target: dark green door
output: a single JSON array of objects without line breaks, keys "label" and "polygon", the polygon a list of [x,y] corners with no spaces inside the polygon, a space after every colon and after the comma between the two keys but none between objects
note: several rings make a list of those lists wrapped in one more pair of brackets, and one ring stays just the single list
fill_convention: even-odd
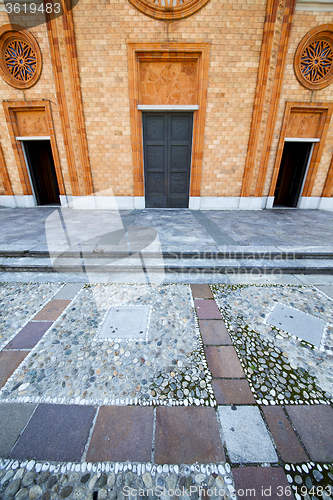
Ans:
[{"label": "dark green door", "polygon": [[187,208],[189,200],[190,170],[191,162],[192,131],[193,113],[179,113],[175,112],[161,113],[143,113],[144,162],[145,182],[145,199],[147,208]]}]

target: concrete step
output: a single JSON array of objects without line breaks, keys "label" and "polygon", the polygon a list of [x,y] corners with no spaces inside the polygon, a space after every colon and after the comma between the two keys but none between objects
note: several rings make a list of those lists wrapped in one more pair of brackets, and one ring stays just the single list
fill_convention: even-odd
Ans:
[{"label": "concrete step", "polygon": [[190,273],[196,271],[204,273],[248,273],[253,272],[271,274],[279,273],[286,274],[333,274],[333,258],[304,257],[298,258],[282,258],[278,255],[274,258],[245,258],[243,254],[241,257],[225,258],[216,255],[209,258],[202,258],[198,255],[190,258],[180,255],[166,256],[146,254],[142,255],[135,254],[131,256],[126,255],[118,256],[113,255],[109,257],[95,254],[87,255],[84,259],[79,256],[75,257],[72,255],[67,257],[63,255],[52,261],[49,256],[37,257],[30,256],[21,257],[13,256],[0,258],[0,272],[34,272],[45,273],[49,272],[74,273],[96,273],[137,272],[145,268],[149,272],[182,273]]}]

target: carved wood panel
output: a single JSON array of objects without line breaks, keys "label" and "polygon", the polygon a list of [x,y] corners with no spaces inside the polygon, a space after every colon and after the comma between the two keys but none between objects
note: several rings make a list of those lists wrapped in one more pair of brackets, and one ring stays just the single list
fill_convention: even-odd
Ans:
[{"label": "carved wood panel", "polygon": [[290,115],[287,128],[286,137],[303,138],[318,138],[318,131],[321,113],[311,112],[292,112]]},{"label": "carved wood panel", "polygon": [[31,110],[27,111],[18,111],[15,113],[19,132],[19,136],[25,137],[32,136],[49,136],[49,130],[45,114],[45,111],[34,111]]},{"label": "carved wood panel", "polygon": [[195,96],[197,77],[197,62],[192,62],[140,62],[140,87],[142,104],[168,105],[171,104],[177,105],[184,104],[196,104],[195,100]]}]

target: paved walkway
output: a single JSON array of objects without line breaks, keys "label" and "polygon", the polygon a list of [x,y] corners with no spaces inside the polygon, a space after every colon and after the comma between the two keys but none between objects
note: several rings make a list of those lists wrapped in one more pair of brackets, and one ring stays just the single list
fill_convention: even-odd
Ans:
[{"label": "paved walkway", "polygon": [[[60,246],[62,242],[59,236],[66,232],[64,238],[68,237],[72,244],[77,243],[90,246],[96,250],[100,247],[117,243],[109,239],[101,240],[102,236],[114,231],[131,226],[149,228],[157,232],[163,251],[216,250],[227,247],[246,247],[256,248],[270,247],[291,249],[321,247],[332,250],[333,240],[333,212],[314,210],[280,209],[257,211],[194,211],[186,209],[152,209],[128,211],[88,210],[78,210],[43,207],[26,209],[10,209],[4,208],[0,210],[1,238],[1,250],[10,250],[41,251],[53,247]],[[118,241],[122,238],[120,232]]]},{"label": "paved walkway", "polygon": [[[0,498],[107,498],[123,500],[131,487],[133,497],[143,496],[152,500],[162,492],[162,498],[221,499],[248,496],[255,498],[333,498],[333,410],[332,405],[333,381],[333,287],[200,285],[141,285],[32,283],[1,285],[0,386]],[[270,324],[270,314],[278,302],[291,307],[295,315],[305,314],[318,321],[317,348],[305,340],[302,329],[287,333]],[[131,308],[125,328],[115,321],[121,307]],[[145,326],[136,327],[145,309],[150,311]],[[106,322],[109,309],[112,313],[112,324]],[[109,326],[107,332],[100,327],[105,323]]]}]

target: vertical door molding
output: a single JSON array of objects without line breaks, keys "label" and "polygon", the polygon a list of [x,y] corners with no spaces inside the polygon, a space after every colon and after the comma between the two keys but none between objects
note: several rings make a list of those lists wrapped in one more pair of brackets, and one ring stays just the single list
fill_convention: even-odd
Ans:
[{"label": "vertical door molding", "polygon": [[299,196],[311,196],[321,157],[333,110],[333,104],[313,103],[306,102],[302,103],[298,102],[287,102],[283,121],[280,136],[270,189],[269,196],[274,196],[275,189],[278,176],[286,137],[290,138],[317,139],[321,141],[315,143],[310,163],[304,184],[302,193]]},{"label": "vertical door molding", "polygon": [[79,150],[85,192],[85,196],[93,194],[93,186],[86,131],[83,107],[81,88],[79,76],[79,71],[77,54],[75,36],[73,17],[71,6],[71,0],[61,0],[64,14],[62,15],[63,27],[66,35],[65,42],[67,58],[69,70],[71,90],[74,106],[75,125],[76,125]]},{"label": "vertical door molding", "polygon": [[286,0],[283,16],[283,19],[276,63],[275,68],[275,72],[270,104],[266,123],[269,124],[266,128],[263,147],[259,169],[256,183],[255,194],[256,197],[261,197],[263,194],[266,176],[275,127],[278,108],[282,85],[286,58],[288,50],[291,28],[296,4],[296,0]]},{"label": "vertical door molding", "polygon": [[[144,177],[142,127],[142,112],[136,108],[141,102],[140,79],[140,62],[197,62],[195,103],[199,105],[199,110],[194,112],[191,175],[190,196],[200,196],[202,169],[205,123],[207,100],[208,73],[209,67],[209,43],[194,43],[190,44],[184,43],[128,43],[128,63],[131,132],[134,186],[134,196],[144,196]],[[193,104],[192,102],[182,103],[180,104]]]},{"label": "vertical door molding", "polygon": [[21,143],[16,137],[21,136],[28,136],[32,134],[20,130],[17,114],[22,113],[37,113],[43,117],[43,126],[40,132],[34,132],[35,137],[49,135],[59,189],[61,195],[65,195],[65,190],[58,152],[52,119],[50,102],[45,100],[40,100],[36,101],[3,101],[4,110],[15,158],[23,193],[23,195],[31,195],[33,194],[23,150]]},{"label": "vertical door molding", "polygon": [[[65,89],[61,58],[60,53],[58,36],[57,31],[56,20],[52,9],[52,14],[45,12],[47,29],[54,79],[57,101],[59,108],[59,112],[66,156],[71,187],[73,196],[80,196],[80,190],[76,168],[75,158],[68,110]],[[45,11],[46,9],[46,3],[54,2],[51,0],[43,0]]]},{"label": "vertical door molding", "polygon": [[4,193],[6,195],[12,196],[13,195],[13,191],[10,179],[6,165],[4,156],[2,148],[0,143],[0,178],[3,185]]}]

